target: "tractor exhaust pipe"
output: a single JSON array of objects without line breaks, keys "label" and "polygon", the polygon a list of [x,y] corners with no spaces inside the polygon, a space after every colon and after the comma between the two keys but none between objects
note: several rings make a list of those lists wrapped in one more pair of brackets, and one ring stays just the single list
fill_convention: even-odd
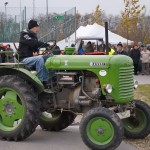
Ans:
[{"label": "tractor exhaust pipe", "polygon": [[108,45],[109,41],[108,43],[109,39],[108,41],[108,22],[105,22],[105,38],[106,50],[106,54],[107,56],[109,54],[109,50],[108,47],[109,49]]}]

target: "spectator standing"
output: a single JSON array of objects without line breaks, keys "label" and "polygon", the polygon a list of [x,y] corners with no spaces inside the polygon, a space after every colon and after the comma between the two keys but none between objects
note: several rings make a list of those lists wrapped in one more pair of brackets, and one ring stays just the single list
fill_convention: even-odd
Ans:
[{"label": "spectator standing", "polygon": [[140,51],[136,43],[135,44],[133,48],[130,53],[130,57],[132,58],[134,66],[134,74],[137,75],[138,70],[139,66],[140,56]]},{"label": "spectator standing", "polygon": [[86,50],[85,51],[86,53],[90,52],[94,52],[94,49],[92,44],[91,41],[89,41],[86,46]]},{"label": "spectator standing", "polygon": [[[139,72],[142,73],[142,62],[140,58],[138,69]],[[140,52],[141,53],[144,49],[144,45],[140,45],[139,48]],[[138,43],[140,44],[140,42]]]},{"label": "spectator standing", "polygon": [[142,69],[142,75],[143,75],[147,74],[148,76],[149,72],[149,66],[150,56],[150,52],[148,49],[147,51],[146,45],[143,50],[142,52],[141,50],[141,55]]},{"label": "spectator standing", "polygon": [[127,55],[127,53],[124,49],[123,51],[123,47],[122,43],[118,43],[117,46],[117,53],[116,51],[117,55]]},{"label": "spectator standing", "polygon": [[[0,63],[4,63],[6,59],[6,57],[5,53],[1,53],[0,56]],[[2,44],[4,43],[0,43],[0,51],[3,52],[4,52],[6,48],[7,47]]]},{"label": "spectator standing", "polygon": [[7,47],[5,51],[8,51],[13,53],[6,54],[7,60],[9,62],[14,62],[13,50],[10,45],[11,44],[7,44]]},{"label": "spectator standing", "polygon": [[99,46],[99,50],[102,52],[105,52],[106,48],[106,44],[105,46],[104,41],[101,42],[103,43]]},{"label": "spectator standing", "polygon": [[61,51],[60,52],[60,48],[57,44],[55,39],[53,42],[52,48],[51,49],[54,55],[60,55]]}]

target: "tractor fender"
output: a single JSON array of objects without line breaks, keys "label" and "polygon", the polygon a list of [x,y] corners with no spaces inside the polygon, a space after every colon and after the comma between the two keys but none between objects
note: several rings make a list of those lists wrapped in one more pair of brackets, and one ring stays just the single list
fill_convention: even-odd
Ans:
[{"label": "tractor fender", "polygon": [[35,90],[39,93],[40,93],[44,90],[44,86],[43,85],[36,75],[27,70],[23,68],[9,68],[11,67],[7,68],[7,67],[5,68],[0,68],[0,76],[9,75],[15,75],[23,79],[33,86]]}]

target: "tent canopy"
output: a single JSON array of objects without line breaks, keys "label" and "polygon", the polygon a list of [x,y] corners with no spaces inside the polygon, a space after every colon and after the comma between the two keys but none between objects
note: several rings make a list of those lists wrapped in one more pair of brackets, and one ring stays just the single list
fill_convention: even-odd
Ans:
[{"label": "tent canopy", "polygon": [[[89,37],[98,38],[103,38],[104,42],[105,40],[105,28],[103,26],[99,25],[96,23],[92,24],[94,25],[81,26],[77,29],[76,33],[76,37],[77,39],[80,38],[85,38],[83,37],[91,38]],[[109,41],[109,43],[114,44],[118,44],[119,42],[126,43],[127,43],[127,40],[129,44],[130,43],[133,41],[128,40],[125,38],[123,38],[123,37],[111,32],[112,31],[108,31]],[[58,41],[58,46],[62,49],[64,49],[64,47],[69,46],[73,43],[75,43],[75,33],[73,33],[69,38],[68,36],[68,41],[64,40],[63,40],[59,42]]]}]

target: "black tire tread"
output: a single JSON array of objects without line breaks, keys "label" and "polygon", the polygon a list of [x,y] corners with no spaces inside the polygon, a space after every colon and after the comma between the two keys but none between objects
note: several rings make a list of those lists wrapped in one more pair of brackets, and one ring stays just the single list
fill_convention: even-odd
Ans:
[{"label": "black tire tread", "polygon": [[[122,141],[124,137],[124,131],[122,122],[118,116],[113,112],[108,109],[100,107],[96,108],[90,110],[86,113],[84,115],[80,123],[80,127],[79,127],[82,139],[85,144],[86,145],[93,150],[113,150],[117,148],[120,144]],[[103,146],[99,146],[95,145],[92,143],[91,142],[88,138],[86,134],[86,128],[85,130],[87,122],[92,118],[90,117],[95,117],[95,115],[98,116],[96,115],[101,115],[101,114],[108,119],[112,119],[115,123],[116,126],[118,130],[117,135],[115,135],[115,141],[111,142],[111,144],[107,146],[108,145]]]},{"label": "black tire tread", "polygon": [[69,111],[64,111],[60,114],[62,115],[56,120],[52,122],[49,122],[44,120],[40,118],[40,122],[39,124],[43,130],[52,131],[59,131],[64,129],[68,127],[74,120],[76,116],[75,114]]},{"label": "black tire tread", "polygon": [[147,119],[147,124],[144,130],[139,133],[134,133],[134,134],[130,132],[125,129],[124,128],[125,136],[126,138],[131,139],[142,139],[146,137],[150,134],[150,106],[144,102],[139,100],[134,100],[136,106],[140,107],[141,108],[142,108],[146,115]]},{"label": "black tire tread", "polygon": [[25,81],[17,76],[11,75],[5,75],[7,76],[2,76],[0,79],[0,88],[7,87],[9,87],[17,91],[21,96],[25,105],[25,116],[20,126],[16,129],[8,133],[4,131],[0,131],[0,138],[4,140],[11,141],[21,141],[25,139],[31,135],[35,130],[37,126],[39,123],[39,114],[38,97],[33,88]]}]

